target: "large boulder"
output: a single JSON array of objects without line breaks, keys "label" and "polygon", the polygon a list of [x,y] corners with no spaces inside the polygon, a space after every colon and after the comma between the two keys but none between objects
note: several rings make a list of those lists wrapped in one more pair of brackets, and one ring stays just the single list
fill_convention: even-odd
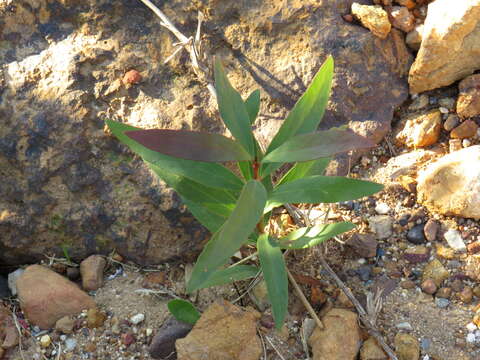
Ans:
[{"label": "large boulder", "polygon": [[448,85],[471,74],[480,67],[480,0],[437,0],[429,4],[428,12],[423,29],[421,46],[414,63],[410,70],[409,79],[411,93],[418,93]]},{"label": "large boulder", "polygon": [[[0,56],[5,62],[0,74],[0,171],[2,182],[0,189],[0,261],[12,264],[35,261],[51,253],[62,254],[62,247],[75,259],[95,253],[106,254],[114,249],[126,258],[145,264],[158,263],[181,256],[193,257],[209,235],[188,213],[174,192],[153,176],[144,164],[114,138],[104,131],[104,119],[115,119],[144,128],[162,127],[224,133],[216,108],[204,84],[198,81],[190,67],[185,54],[176,57],[167,64],[162,63],[174,50],[175,38],[161,26],[154,14],[137,0],[37,1],[18,0],[14,5],[0,4],[2,23]],[[261,141],[271,138],[281,124],[285,115],[302,93],[327,55],[333,54],[336,65],[333,93],[323,127],[349,124],[354,130],[379,142],[389,130],[393,111],[407,96],[406,74],[412,59],[405,46],[402,33],[394,29],[384,41],[375,37],[367,30],[344,21],[341,15],[349,12],[353,1],[294,0],[255,2],[244,0],[207,0],[200,2],[177,0],[162,3],[162,9],[187,35],[194,34],[198,9],[207,15],[203,28],[203,49],[223,59],[233,83],[245,96],[254,89],[262,89],[262,105],[256,131]],[[139,72],[134,81],[121,81],[126,72],[133,69]],[[348,157],[338,157],[339,169],[345,171]]]},{"label": "large boulder", "polygon": [[430,164],[419,175],[417,181],[418,200],[426,206],[432,211],[447,215],[459,216],[469,218],[480,219],[480,145],[475,145],[449,154]]}]

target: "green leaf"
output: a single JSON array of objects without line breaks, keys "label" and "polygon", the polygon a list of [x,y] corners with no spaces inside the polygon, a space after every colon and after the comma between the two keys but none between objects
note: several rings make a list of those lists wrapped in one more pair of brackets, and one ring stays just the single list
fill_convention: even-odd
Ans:
[{"label": "green leaf", "polygon": [[266,211],[286,203],[333,203],[357,199],[362,197],[371,195],[383,189],[382,185],[371,182],[343,177],[327,176],[322,176],[318,175],[300,179],[280,185],[273,190],[269,197]]},{"label": "green leaf", "polygon": [[237,193],[222,189],[209,187],[191,180],[185,177],[171,173],[162,167],[146,162],[153,172],[171,187],[176,190],[193,215],[206,227],[213,233],[217,231],[226,220],[235,207]]},{"label": "green leaf", "polygon": [[173,157],[189,160],[209,162],[217,162],[240,161],[252,160],[253,156],[249,155],[239,143],[224,136],[217,134],[205,133],[183,130],[153,129],[148,130],[126,131],[125,135],[149,149],[162,154]]},{"label": "green leaf", "polygon": [[125,131],[140,130],[140,129],[132,126],[110,120],[106,120],[106,122],[112,132],[121,142],[125,144],[134,152],[141,156],[145,160],[162,168],[167,169],[171,173],[188,178],[194,181],[210,187],[216,187],[239,191],[242,189],[243,183],[238,177],[225,167],[219,164],[194,161],[170,157],[148,149],[125,135]]},{"label": "green leaf", "polygon": [[260,105],[260,91],[258,90],[254,90],[245,101],[245,105],[249,116],[250,123],[253,125],[257,117],[259,111]]},{"label": "green leaf", "polygon": [[240,94],[232,87],[226,75],[220,60],[217,57],[214,68],[215,84],[217,92],[217,100],[220,114],[225,124],[232,134],[243,146],[251,156],[255,156],[255,150],[249,115]]},{"label": "green leaf", "polygon": [[367,138],[358,135],[350,130],[334,128],[328,130],[294,136],[264,157],[262,162],[302,162],[326,157],[330,157],[336,154],[346,152],[352,150],[372,147],[376,144]]},{"label": "green leaf", "polygon": [[201,315],[198,311],[190,302],[180,299],[175,299],[168,302],[167,306],[170,312],[177,320],[182,322],[187,323],[194,325],[197,322]]},{"label": "green leaf", "polygon": [[306,227],[298,229],[292,232],[286,237],[279,239],[278,244],[282,249],[302,249],[311,247],[319,244],[331,238],[340,234],[351,230],[355,228],[355,225],[349,222],[338,222],[340,223],[328,224],[322,224],[312,227]]},{"label": "green leaf", "polygon": [[[330,93],[334,66],[333,58],[329,56],[319,70],[312,81],[308,88],[295,105],[287,117],[276,135],[271,142],[267,150],[266,154],[268,154],[277,148],[287,140],[296,135],[308,133],[316,130],[325,112]],[[278,168],[279,164],[270,164],[262,167],[262,175],[269,174],[273,171]]]},{"label": "green leaf", "polygon": [[281,249],[271,244],[267,234],[261,234],[257,242],[257,246],[260,263],[267,287],[268,297],[272,306],[272,312],[275,322],[276,328],[279,329],[283,324],[288,308],[288,280],[285,261]]},{"label": "green leaf", "polygon": [[238,265],[224,269],[218,270],[212,273],[208,280],[203,283],[199,288],[204,288],[231,283],[231,282],[243,280],[254,277],[258,274],[259,268],[254,266],[244,265]]},{"label": "green leaf", "polygon": [[267,194],[265,189],[261,183],[255,180],[250,180],[244,187],[240,195],[235,207],[229,217],[218,232],[216,232],[205,246],[194,267],[191,278],[187,286],[187,291],[191,292],[201,287],[218,268],[222,265],[245,243],[257,224],[263,211],[266,201]]},{"label": "green leaf", "polygon": [[278,183],[278,185],[296,180],[302,178],[309,176],[316,175],[323,175],[323,174],[331,159],[330,157],[326,158],[322,158],[315,160],[304,162],[298,163],[293,166],[281,179]]}]

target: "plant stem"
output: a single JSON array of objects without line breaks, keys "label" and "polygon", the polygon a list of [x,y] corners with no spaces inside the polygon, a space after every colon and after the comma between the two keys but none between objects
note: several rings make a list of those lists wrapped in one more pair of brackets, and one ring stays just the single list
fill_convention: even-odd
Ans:
[{"label": "plant stem", "polygon": [[322,322],[311,305],[293,276],[287,267],[286,271],[289,279],[297,293],[297,294],[309,313],[310,315],[315,321],[318,327],[323,330],[325,328]]}]

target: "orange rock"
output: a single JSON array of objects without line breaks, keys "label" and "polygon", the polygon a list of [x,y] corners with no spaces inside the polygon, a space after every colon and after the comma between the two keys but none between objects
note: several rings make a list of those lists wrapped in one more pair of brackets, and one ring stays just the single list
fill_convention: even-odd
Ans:
[{"label": "orange rock", "polygon": [[450,132],[450,137],[456,139],[461,139],[470,138],[476,135],[477,129],[478,131],[478,126],[474,121],[470,120],[465,120],[465,121],[455,128]]},{"label": "orange rock", "polygon": [[20,305],[26,316],[31,323],[38,326],[42,329],[47,329],[51,328],[55,325],[56,321],[65,316],[75,315],[86,309],[94,308],[96,306],[94,300],[79,288],[77,285],[46,267],[39,265],[32,265],[27,268],[17,281],[17,288]]},{"label": "orange rock", "polygon": [[131,85],[140,83],[142,81],[142,77],[140,73],[136,70],[131,70],[126,73],[125,74],[122,80],[122,81],[125,85],[129,84]]}]

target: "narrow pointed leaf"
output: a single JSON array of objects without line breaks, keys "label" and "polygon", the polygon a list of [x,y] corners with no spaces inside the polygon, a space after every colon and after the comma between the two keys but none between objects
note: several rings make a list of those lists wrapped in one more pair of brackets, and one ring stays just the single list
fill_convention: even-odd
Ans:
[{"label": "narrow pointed leaf", "polygon": [[239,93],[231,85],[226,75],[220,60],[217,58],[215,62],[214,70],[215,80],[215,85],[217,92],[217,100],[220,114],[225,124],[232,134],[243,146],[250,155],[253,156],[255,150],[249,115],[246,107]]},{"label": "narrow pointed leaf", "polygon": [[[334,67],[333,58],[329,56],[319,70],[305,92],[298,101],[287,117],[268,147],[266,154],[268,154],[277,148],[287,140],[296,135],[308,133],[316,130],[325,112],[328,100],[330,94]],[[262,167],[262,175],[269,174],[279,167],[279,164],[267,164]]]},{"label": "narrow pointed leaf", "polygon": [[218,187],[238,191],[242,189],[243,183],[238,177],[225,167],[219,164],[194,161],[175,158],[161,154],[147,148],[125,135],[126,131],[140,130],[141,129],[125,124],[106,119],[106,122],[112,132],[121,142],[125,144],[134,152],[140,156],[146,161],[168,170],[171,173],[188,178],[194,181],[210,187]]},{"label": "narrow pointed leaf", "polygon": [[226,220],[235,207],[236,199],[236,194],[228,190],[209,187],[191,180],[185,177],[168,172],[165,168],[147,162],[152,171],[171,187],[176,190],[193,215],[206,227],[213,233],[217,231]]},{"label": "narrow pointed leaf", "polygon": [[279,185],[285,183],[309,176],[318,175],[323,175],[331,159],[330,157],[326,158],[322,158],[315,160],[305,162],[301,162],[294,165],[282,178],[278,183]]},{"label": "narrow pointed leaf", "polygon": [[194,325],[197,322],[201,315],[198,311],[190,302],[180,299],[175,299],[168,302],[167,306],[170,312],[177,320],[182,322],[187,323]]},{"label": "narrow pointed leaf", "polygon": [[254,176],[252,166],[252,162],[239,162],[237,163],[241,173],[246,181],[253,179]]},{"label": "narrow pointed leaf", "polygon": [[288,280],[284,258],[281,249],[271,244],[267,234],[262,234],[257,241],[257,246],[260,263],[267,287],[268,297],[272,306],[272,312],[275,322],[276,328],[279,329],[283,324],[288,308]]},{"label": "narrow pointed leaf", "polygon": [[254,90],[245,101],[245,105],[249,116],[250,123],[253,125],[257,117],[259,111],[260,105],[260,91],[258,90]]},{"label": "narrow pointed leaf", "polygon": [[302,249],[311,247],[319,244],[331,238],[340,234],[351,230],[355,228],[354,224],[347,222],[338,222],[340,223],[318,225],[312,228],[301,228],[289,234],[287,237],[279,239],[278,244],[282,249]]},{"label": "narrow pointed leaf", "polygon": [[225,269],[218,270],[211,274],[207,281],[206,281],[198,288],[206,288],[212,286],[216,286],[231,283],[237,281],[244,280],[250,278],[255,277],[260,270],[256,266],[242,265],[239,265]]},{"label": "narrow pointed leaf", "polygon": [[266,211],[286,203],[333,203],[357,199],[362,197],[371,195],[381,190],[383,186],[379,184],[371,182],[343,177],[327,176],[322,176],[318,175],[296,180],[280,185],[273,190],[269,197]]},{"label": "narrow pointed leaf", "polygon": [[169,156],[189,160],[209,162],[243,161],[252,160],[252,156],[246,152],[240,144],[222,135],[181,130],[152,129],[147,130],[128,131],[124,133],[131,139],[139,143],[149,149],[163,154]]},{"label": "narrow pointed leaf", "polygon": [[187,286],[187,291],[191,292],[201,287],[218,268],[222,265],[245,243],[257,224],[263,211],[266,201],[267,194],[265,189],[261,183],[252,179],[244,187],[240,195],[235,207],[229,217],[219,231],[214,234],[201,253],[194,267],[191,278]]},{"label": "narrow pointed leaf", "polygon": [[333,128],[333,129],[306,134],[298,135],[290,139],[268,154],[263,158],[263,162],[300,162],[313,160],[319,158],[330,157],[336,154],[352,150],[372,147],[376,144],[369,139],[358,135],[350,130],[339,129]]}]

